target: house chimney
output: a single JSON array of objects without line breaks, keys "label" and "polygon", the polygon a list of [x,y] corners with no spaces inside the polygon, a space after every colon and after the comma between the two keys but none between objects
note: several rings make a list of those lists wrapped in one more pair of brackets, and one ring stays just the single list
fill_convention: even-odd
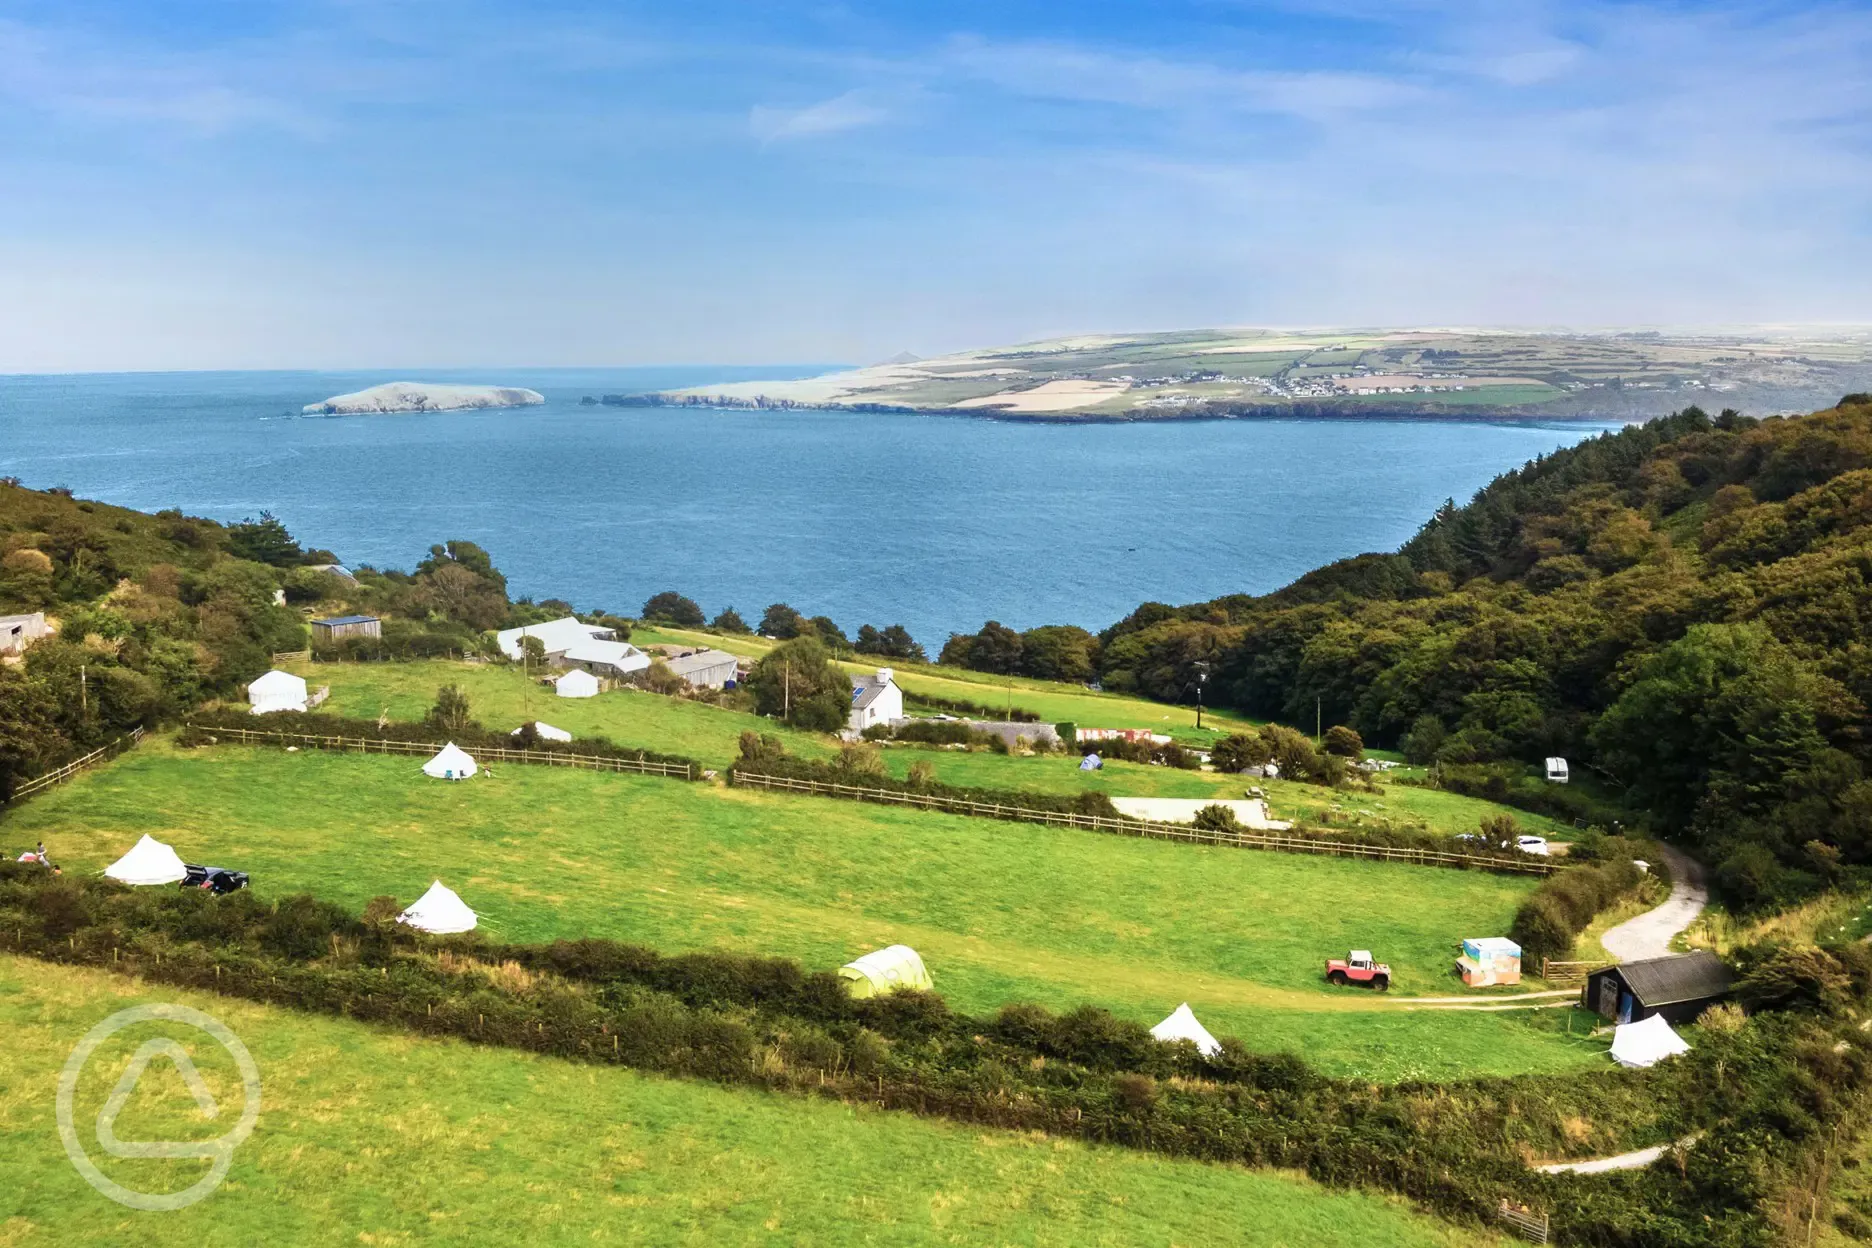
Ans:
[{"label": "house chimney", "polygon": [[879,685],[887,685],[891,683],[894,673],[892,668],[881,668],[877,670],[876,679]]}]

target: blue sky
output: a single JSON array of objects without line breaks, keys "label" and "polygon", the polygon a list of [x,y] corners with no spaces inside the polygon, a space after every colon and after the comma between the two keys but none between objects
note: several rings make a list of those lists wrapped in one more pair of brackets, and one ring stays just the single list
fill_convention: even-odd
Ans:
[{"label": "blue sky", "polygon": [[1872,320],[1872,9],[1859,5],[1724,5],[1330,0],[1326,3],[575,4],[432,0],[202,0],[196,3],[0,0],[0,372],[146,368],[853,361],[1090,331],[1242,324],[1674,325]]}]

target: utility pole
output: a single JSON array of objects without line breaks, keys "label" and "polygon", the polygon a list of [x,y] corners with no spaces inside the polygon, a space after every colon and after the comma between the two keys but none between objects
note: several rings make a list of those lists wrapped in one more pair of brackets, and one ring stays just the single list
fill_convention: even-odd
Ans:
[{"label": "utility pole", "polygon": [[88,718],[88,692],[86,666],[82,663],[80,667],[81,683],[81,718]]},{"label": "utility pole", "polygon": [[1316,745],[1320,744],[1322,737],[1322,710],[1323,698],[1316,696]]},{"label": "utility pole", "polygon": [[790,661],[783,661],[783,719],[790,724]]},{"label": "utility pole", "polygon": [[1199,662],[1194,665],[1197,671],[1196,692],[1197,699],[1196,722],[1196,727],[1199,731],[1202,727],[1203,697],[1203,689],[1207,678],[1209,665],[1205,662]]}]

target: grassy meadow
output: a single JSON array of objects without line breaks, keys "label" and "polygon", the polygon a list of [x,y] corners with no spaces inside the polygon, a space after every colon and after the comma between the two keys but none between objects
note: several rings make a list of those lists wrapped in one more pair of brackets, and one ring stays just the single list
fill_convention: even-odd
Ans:
[{"label": "grassy meadow", "polygon": [[[1024,1245],[1242,1244],[1252,1248],[1339,1243],[1374,1248],[1472,1248],[1500,1240],[1422,1217],[1395,1200],[1325,1189],[1295,1177],[967,1127],[840,1104],[650,1077],[445,1040],[415,1038],[349,1023],[0,955],[0,1031],[6,1035],[8,1080],[0,1086],[0,1243],[12,1248],[85,1242],[197,1248],[264,1243],[373,1245],[521,1243],[911,1245],[991,1242]],[[68,1051],[88,1029],[118,1009],[156,1001],[204,1009],[232,1029],[252,1053],[262,1078],[261,1116],[219,1191],[180,1212],[130,1212],[90,1190],[67,1160],[55,1129],[53,1091]],[[184,1044],[222,1108],[222,1121],[206,1131],[197,1107],[165,1062],[152,1063],[117,1124],[122,1139],[198,1139],[220,1134],[243,1097],[231,1060],[188,1028],[142,1023],[109,1042],[86,1068],[75,1099],[80,1136],[109,1177],[146,1191],[176,1191],[199,1176],[201,1162],[109,1159],[89,1126],[136,1043],[163,1034]]]},{"label": "grassy meadow", "polygon": [[[796,730],[764,717],[632,690],[615,690],[590,699],[561,699],[531,682],[516,668],[492,664],[433,660],[405,663],[293,665],[315,685],[329,685],[333,693],[324,710],[351,717],[419,720],[427,713],[441,684],[456,683],[468,696],[474,717],[491,728],[510,728],[531,717],[582,735],[604,735],[620,744],[688,755],[722,769],[736,758],[740,733],[749,729],[780,736],[792,754],[827,758],[838,746],[830,736]],[[1113,761],[1097,772],[1079,772],[1077,756],[1022,757],[987,753],[893,747],[884,754],[889,772],[902,778],[918,760],[930,763],[940,781],[957,785],[1069,794],[1084,791],[1143,797],[1241,797],[1247,778]],[[1312,785],[1273,780],[1259,783],[1269,792],[1275,816],[1286,818],[1328,814],[1337,805],[1343,818],[1355,820],[1360,812],[1449,834],[1474,831],[1482,819],[1503,809],[1480,799],[1409,786],[1389,785],[1383,795],[1339,793]],[[1531,832],[1556,838],[1570,834],[1566,824],[1516,810],[1512,816]]]},{"label": "grassy meadow", "polygon": [[249,870],[261,895],[308,891],[358,910],[379,893],[411,901],[437,876],[463,895],[495,937],[523,942],[590,935],[637,941],[668,951],[727,949],[792,957],[813,968],[832,968],[869,949],[900,941],[922,951],[943,993],[960,1009],[983,1012],[1020,999],[1064,1009],[1089,1001],[1150,1024],[1187,999],[1217,1034],[1236,1034],[1255,1049],[1301,1051],[1324,1069],[1384,1079],[1557,1068],[1603,1061],[1602,1045],[1568,1035],[1566,1011],[1483,1013],[1414,1010],[1365,991],[1333,989],[1319,978],[1323,958],[1369,946],[1394,967],[1393,995],[1460,992],[1448,968],[1461,937],[1502,932],[1534,879],[1169,843],[639,777],[503,765],[494,777],[454,784],[423,778],[413,758],[221,747],[179,752],[158,741],[19,808],[0,826],[0,849],[42,838],[67,869],[100,870],[148,831],[189,859]]}]

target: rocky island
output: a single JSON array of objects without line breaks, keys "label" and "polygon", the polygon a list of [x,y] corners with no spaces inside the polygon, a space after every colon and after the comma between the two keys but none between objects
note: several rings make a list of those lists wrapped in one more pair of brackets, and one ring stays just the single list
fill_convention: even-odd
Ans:
[{"label": "rocky island", "polygon": [[540,405],[545,402],[544,396],[531,389],[498,386],[391,382],[305,405],[302,412],[311,415],[409,413]]}]

